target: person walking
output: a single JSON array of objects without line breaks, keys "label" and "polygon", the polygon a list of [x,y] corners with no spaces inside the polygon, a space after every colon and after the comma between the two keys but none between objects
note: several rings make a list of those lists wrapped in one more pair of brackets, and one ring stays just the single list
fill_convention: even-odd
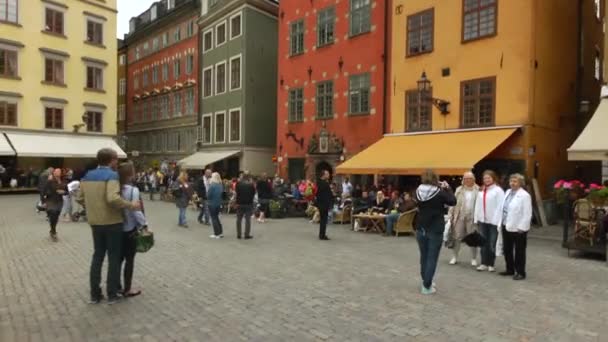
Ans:
[{"label": "person walking", "polygon": [[196,182],[195,187],[195,191],[198,197],[199,201],[199,214],[197,220],[200,224],[207,223],[208,225],[208,215],[206,211],[206,207],[205,203],[206,201],[207,191],[206,170]]},{"label": "person walking", "polygon": [[350,181],[348,177],[345,177],[343,182],[342,185],[342,195],[341,193],[342,198],[353,197],[353,186]]},{"label": "person walking", "polygon": [[256,191],[251,178],[251,177],[247,171],[243,175],[241,180],[237,183],[235,191],[235,198],[237,209],[237,238],[242,239],[242,220],[245,219],[245,232],[244,239],[252,239],[251,230],[251,218],[253,211],[253,207]]},{"label": "person walking", "polygon": [[50,178],[47,182],[45,188],[45,196],[47,208],[47,214],[50,226],[50,236],[53,241],[57,241],[57,233],[56,229],[61,211],[64,204],[64,196],[67,192],[67,186],[62,180],[62,171],[59,167],[53,170]]},{"label": "person walking", "polygon": [[157,190],[157,180],[158,182],[157,175],[155,171],[156,170],[150,170],[148,176],[149,191],[150,201],[154,201],[154,195]]},{"label": "person walking", "polygon": [[263,173],[261,177],[258,181],[256,185],[256,189],[260,206],[260,214],[258,218],[258,222],[263,223],[265,220],[265,218],[270,216],[270,210],[269,205],[273,195],[272,190],[271,184],[267,174]]},{"label": "person walking", "polygon": [[[469,234],[473,233],[476,229],[474,222],[474,216],[475,208],[479,192],[479,187],[475,182],[475,175],[471,172],[466,172],[463,176],[462,186],[458,187],[455,193],[457,201],[456,206],[450,208],[448,215],[450,224],[450,229],[449,233],[450,238],[453,242],[453,256],[449,263],[451,265],[455,265],[458,261],[459,252],[462,244],[462,239]],[[477,267],[477,247],[470,247],[471,255],[471,266]]]},{"label": "person walking", "polygon": [[527,191],[522,188],[525,186],[525,179],[523,175],[517,173],[510,176],[509,180],[510,188],[506,193],[504,203],[502,206],[502,224],[503,250],[506,266],[506,270],[499,274],[503,276],[513,276],[513,280],[524,280],[526,277],[526,260],[527,234],[530,228],[532,217],[532,204],[531,197]]},{"label": "person walking", "polygon": [[445,224],[444,215],[445,206],[452,206],[456,205],[456,199],[449,185],[445,182],[439,182],[438,176],[431,170],[427,170],[421,176],[421,184],[416,191],[416,196],[418,203],[418,214],[416,222],[416,237],[420,252],[420,259],[422,284],[421,293],[426,295],[436,293],[436,288],[433,282],[434,277],[443,239],[443,233]]},{"label": "person walking", "polygon": [[504,191],[496,184],[497,176],[493,171],[488,170],[483,173],[483,179],[484,185],[483,190],[479,192],[478,198],[475,206],[474,223],[478,224],[481,235],[485,238],[485,242],[481,249],[481,264],[476,270],[483,271],[495,272],[496,245],[498,237],[498,230],[501,224],[502,214],[502,205],[504,201]]},{"label": "person walking", "polygon": [[213,233],[209,238],[215,239],[219,239],[223,238],[223,228],[219,217],[222,205],[223,193],[224,190],[222,180],[218,172],[212,173],[209,187],[207,189],[207,199],[209,210],[210,215],[213,228]]},{"label": "person walking", "polygon": [[328,170],[322,170],[321,177],[317,184],[316,205],[319,211],[320,218],[319,219],[320,226],[319,229],[319,239],[324,241],[330,240],[326,233],[329,211],[332,206],[334,201],[331,189],[329,182],[330,174]]},{"label": "person walking", "polygon": [[91,299],[90,303],[95,304],[100,302],[104,298],[100,287],[102,267],[106,252],[108,256],[107,296],[109,304],[113,304],[120,300],[118,293],[120,281],[120,267],[122,255],[123,221],[123,214],[122,209],[137,210],[141,209],[140,201],[126,201],[120,195],[120,187],[118,174],[114,171],[117,167],[118,159],[116,151],[105,147],[97,152],[98,168],[88,172],[81,181],[81,187],[77,201],[86,208],[88,221],[91,226],[94,245],[94,253],[92,259],[90,271],[90,293]]},{"label": "person walking", "polygon": [[[132,281],[134,269],[134,260],[136,253],[136,236],[138,229],[147,229],[148,225],[144,214],[142,205],[142,210],[133,210],[123,209],[124,220],[123,229],[122,260],[124,264],[122,293],[124,297],[133,297],[141,294],[141,290],[132,290]],[[118,171],[121,189],[121,195],[124,200],[131,202],[141,201],[139,189],[133,183],[135,172],[133,164],[130,162],[120,164]]]},{"label": "person walking", "polygon": [[40,197],[40,204],[43,205],[45,204],[46,188],[46,186],[53,173],[54,169],[53,167],[50,167],[45,170],[41,172],[39,177],[38,184],[38,189]]},{"label": "person walking", "polygon": [[179,175],[177,181],[174,186],[173,194],[175,199],[175,202],[179,212],[178,221],[178,226],[185,228],[188,228],[186,217],[186,212],[192,196],[192,189],[188,182],[188,178],[187,173],[182,171]]}]

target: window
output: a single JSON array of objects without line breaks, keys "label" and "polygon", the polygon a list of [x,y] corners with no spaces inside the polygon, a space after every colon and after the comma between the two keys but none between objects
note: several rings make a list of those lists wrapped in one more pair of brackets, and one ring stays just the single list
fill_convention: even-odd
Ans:
[{"label": "window", "polygon": [[102,113],[100,112],[92,111],[88,111],[86,114],[86,119],[87,131],[92,132],[102,132]]},{"label": "window", "polygon": [[428,99],[432,96],[432,92],[421,93],[417,90],[406,91],[406,115],[407,117],[406,122],[407,124],[406,131],[417,131],[432,130],[432,102]]},{"label": "window", "polygon": [[18,21],[18,0],[0,0],[0,21],[15,23],[19,22]]},{"label": "window", "polygon": [[163,81],[167,81],[168,80],[169,70],[169,66],[166,62],[162,64],[162,79]]},{"label": "window", "polygon": [[209,0],[209,7],[212,7],[218,4],[219,0]]},{"label": "window", "polygon": [[143,46],[144,53],[145,51],[147,54],[149,47],[149,42],[146,41]]},{"label": "window", "polygon": [[434,10],[430,9],[417,14],[412,15],[407,18],[407,56],[412,56],[433,51],[434,19]]},{"label": "window", "polygon": [[599,81],[601,80],[602,70],[601,60],[600,53],[599,49],[596,46],[595,58],[594,63],[595,79]]},{"label": "window", "polygon": [[121,78],[119,81],[119,95],[126,95],[127,86],[127,82],[125,78]]},{"label": "window", "polygon": [[462,118],[462,125],[465,127],[477,127],[490,126],[494,124],[496,88],[496,78],[489,78],[462,82],[461,87],[462,109],[461,108]]},{"label": "window", "polygon": [[45,129],[63,129],[63,108],[55,108],[45,107]]},{"label": "window", "polygon": [[170,116],[168,116],[169,108],[169,99],[168,95],[162,95],[161,98],[160,114],[162,119],[166,119]]},{"label": "window", "polygon": [[212,115],[210,114],[205,114],[207,115],[203,115],[202,124],[202,138],[201,136],[202,143],[207,144],[211,143],[212,125]]},{"label": "window", "polygon": [[159,50],[159,48],[160,42],[158,37],[156,37],[153,39],[152,46],[153,51],[155,51]]},{"label": "window", "polygon": [[371,11],[370,0],[350,0],[350,35],[353,36],[369,32],[371,29]]},{"label": "window", "polygon": [[124,104],[122,104],[118,106],[119,110],[118,111],[118,120],[121,121],[125,120],[126,114],[126,108]]},{"label": "window", "polygon": [[179,27],[175,28],[174,35],[174,42],[179,42],[181,39],[181,27],[177,26]]},{"label": "window", "polygon": [[213,95],[213,67],[211,66],[203,71],[203,97],[208,97]]},{"label": "window", "polygon": [[45,20],[46,22],[45,27],[45,31],[63,35],[63,12],[49,8],[46,8],[45,13]]},{"label": "window", "polygon": [[189,87],[186,91],[186,108],[185,113],[186,115],[190,115],[194,114],[194,105],[195,101],[194,96],[194,89]]},{"label": "window", "polygon": [[134,78],[134,84],[133,86],[135,90],[138,90],[139,88],[139,78],[140,77],[136,76]]},{"label": "window", "polygon": [[194,55],[191,54],[186,56],[186,74],[188,75],[192,74],[194,66]]},{"label": "window", "polygon": [[49,58],[45,58],[45,76],[44,81],[50,83],[61,85],[65,84],[64,83],[63,66],[63,61]]},{"label": "window", "polygon": [[236,15],[235,15],[230,18],[230,38],[232,39],[236,38],[241,35],[241,23],[242,17],[240,13]]},{"label": "window", "polygon": [[0,126],[17,126],[17,103],[11,103],[4,101],[0,101]]},{"label": "window", "polygon": [[94,89],[101,90],[103,89],[103,71],[100,67],[87,66],[87,76],[86,87],[90,89]]},{"label": "window", "polygon": [[349,113],[352,114],[366,114],[370,112],[370,73],[365,73],[367,74],[354,75],[350,77],[349,82],[349,104],[350,102]]},{"label": "window", "polygon": [[596,17],[598,20],[601,19],[601,0],[594,0],[594,8]]},{"label": "window", "polygon": [[490,36],[496,34],[497,14],[497,0],[463,0],[463,41],[468,41]]},{"label": "window", "polygon": [[142,84],[144,88],[148,86],[149,82],[149,76],[147,71],[144,71],[143,73],[143,77]]},{"label": "window", "polygon": [[230,61],[230,90],[237,90],[241,88],[241,56],[237,56],[239,57],[233,57]]},{"label": "window", "polygon": [[167,47],[169,44],[169,34],[168,32],[164,32],[162,36],[162,45],[163,47]]},{"label": "window", "polygon": [[319,11],[317,21],[317,46],[322,46],[334,43],[335,17],[335,7],[332,6],[326,9]]},{"label": "window", "polygon": [[135,54],[135,59],[138,60],[140,59],[140,47],[138,47],[140,46],[136,47]]},{"label": "window", "polygon": [[215,142],[218,143],[224,143],[225,141],[225,114],[226,113],[222,112],[220,113],[216,113],[215,120]]},{"label": "window", "polygon": [[227,63],[223,62],[216,65],[216,94],[221,94],[225,92],[226,90],[226,64]]},{"label": "window", "polygon": [[290,53],[292,56],[304,53],[304,20],[300,19],[290,24]]},{"label": "window", "polygon": [[121,66],[126,64],[126,55],[122,54],[124,55],[120,55],[119,58],[119,63]]},{"label": "window", "polygon": [[18,61],[17,55],[17,51],[13,51],[0,48],[0,76],[11,77],[17,77],[18,75],[17,61]]},{"label": "window", "polygon": [[224,22],[216,26],[216,47],[221,45],[225,43],[226,41],[226,23]]},{"label": "window", "polygon": [[181,116],[182,112],[182,96],[181,92],[176,92],[173,97],[173,110],[174,116]]},{"label": "window", "polygon": [[181,61],[179,58],[174,60],[174,78],[176,79],[180,77],[181,69]]},{"label": "window", "polygon": [[289,109],[288,120],[290,122],[303,122],[303,88],[298,88],[296,89],[291,89],[289,92],[289,100],[288,111]]},{"label": "window", "polygon": [[[91,43],[102,45],[103,43],[103,24],[91,20],[87,20],[87,41]],[[158,42],[156,39],[156,43],[158,44]]]},{"label": "window", "polygon": [[153,67],[152,72],[152,82],[153,84],[157,84],[159,81],[159,66],[157,65]]},{"label": "window", "polygon": [[205,32],[203,36],[203,44],[204,52],[210,51],[213,47],[213,30],[208,30],[210,31]]},{"label": "window", "polygon": [[195,31],[194,21],[190,21],[187,25],[187,38],[192,37]]},{"label": "window", "polygon": [[317,94],[316,98],[317,110],[317,118],[324,119],[333,118],[333,81],[325,81],[317,84]]},{"label": "window", "polygon": [[230,111],[229,116],[229,141],[232,142],[238,142],[241,140],[240,137],[241,109],[234,109]]}]

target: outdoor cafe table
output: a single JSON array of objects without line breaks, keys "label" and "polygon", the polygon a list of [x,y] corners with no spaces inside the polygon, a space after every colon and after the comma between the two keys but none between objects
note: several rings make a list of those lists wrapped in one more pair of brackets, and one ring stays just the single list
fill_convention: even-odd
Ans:
[{"label": "outdoor cafe table", "polygon": [[365,231],[371,230],[375,232],[382,233],[385,231],[384,223],[385,221],[385,215],[381,214],[359,214],[352,216],[359,221],[360,226],[365,224]]}]

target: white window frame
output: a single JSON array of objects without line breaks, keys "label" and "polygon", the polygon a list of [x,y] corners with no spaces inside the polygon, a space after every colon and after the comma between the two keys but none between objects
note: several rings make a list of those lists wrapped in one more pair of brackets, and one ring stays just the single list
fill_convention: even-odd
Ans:
[{"label": "white window frame", "polygon": [[[228,91],[227,86],[228,86],[227,81],[227,77],[229,73],[227,69],[227,65],[226,60],[224,60],[220,62],[215,64],[214,71],[214,77],[216,81],[215,83],[214,81],[215,93],[213,94],[218,95],[224,94]],[[217,77],[218,73],[217,72],[218,66],[222,65],[223,63],[224,67],[224,90],[223,92],[219,92],[217,86]]]},{"label": "white window frame", "polygon": [[[240,143],[242,140],[242,108],[240,107],[236,107],[238,108],[233,108],[228,110],[228,119],[227,117],[228,123],[228,141],[231,143]],[[237,140],[232,140],[231,138],[232,122],[231,117],[231,113],[236,111],[240,112],[239,113],[239,139]]]},{"label": "white window frame", "polygon": [[[61,12],[63,15],[63,30],[62,35],[67,36],[66,32],[69,32],[66,17],[67,19],[67,8],[62,7],[49,3],[45,3],[43,7],[42,16],[42,31],[46,31],[46,9],[50,9],[54,11]],[[22,4],[18,2],[18,17],[22,10],[23,12]],[[85,40],[86,42],[86,18],[85,20],[85,31],[84,29]],[[16,22],[19,23],[19,21]]]},{"label": "white window frame", "polygon": [[[214,40],[215,36],[214,32],[214,28],[211,28],[203,32],[203,53],[206,53],[212,50],[213,50],[215,41]],[[208,33],[211,33],[211,38],[210,36],[211,42],[210,48],[205,50],[205,46],[206,36]]]},{"label": "white window frame", "polygon": [[[231,40],[236,39],[242,36],[243,32],[243,19],[242,12],[239,12],[229,17],[229,39]],[[234,36],[233,37],[232,30],[232,22],[233,18],[237,18],[235,17],[240,17],[240,31],[238,35]]]},{"label": "white window frame", "polygon": [[[214,143],[226,143],[226,111],[219,111],[214,113],[213,127],[214,137]],[[224,131],[223,138],[225,138],[221,141],[217,140],[217,124],[218,120],[217,119],[218,115],[222,115],[223,114],[224,116]]]},{"label": "white window frame", "polygon": [[[215,26],[215,48],[219,47],[225,44],[228,40],[228,31],[227,22],[226,20],[222,20],[224,21],[220,23]],[[219,27],[223,25],[224,27],[224,42],[222,43],[218,43],[218,36],[219,38],[218,31]]]},{"label": "white window frame", "polygon": [[[214,135],[213,137],[214,129],[214,114],[212,113],[207,113],[202,115],[201,126],[202,133],[201,134],[201,143],[205,145],[209,145],[213,143],[213,141]],[[206,117],[210,118],[209,142],[205,142],[205,136],[204,121]]]},{"label": "white window frame", "polygon": [[[202,78],[202,84],[201,88],[203,89],[203,98],[209,98],[214,96],[215,94],[215,76],[214,78],[215,67],[216,66],[212,65],[208,67],[203,69]],[[211,91],[209,95],[205,96],[206,91],[205,80],[205,71],[208,71],[206,70],[211,70]]]},{"label": "white window frame", "polygon": [[[228,84],[230,88],[229,91],[234,91],[242,89],[242,77],[243,73],[242,68],[243,63],[242,58],[242,54],[238,54],[230,58],[230,61],[228,66],[229,68],[229,75]],[[238,58],[239,58],[239,87],[235,88],[232,88],[232,61]]]},{"label": "white window frame", "polygon": [[121,54],[119,57],[119,63],[121,66],[126,64],[126,56],[125,54]]}]

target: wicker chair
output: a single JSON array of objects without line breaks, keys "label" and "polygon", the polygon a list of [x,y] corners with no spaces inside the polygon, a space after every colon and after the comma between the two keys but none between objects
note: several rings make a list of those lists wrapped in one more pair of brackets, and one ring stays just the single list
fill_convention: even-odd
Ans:
[{"label": "wicker chair", "polygon": [[590,245],[593,246],[596,235],[596,231],[598,227],[598,224],[595,210],[591,202],[586,199],[578,199],[574,204],[574,213],[575,223],[574,230],[575,238],[581,238],[579,239],[589,240]]},{"label": "wicker chair", "polygon": [[398,237],[400,233],[405,233],[409,234],[414,232],[413,223],[418,210],[414,209],[401,214],[394,228],[394,232],[396,237]]},{"label": "wicker chair", "polygon": [[342,210],[335,214],[333,219],[333,223],[338,223],[342,224],[349,223],[351,222],[352,206],[348,205],[346,205]]}]

